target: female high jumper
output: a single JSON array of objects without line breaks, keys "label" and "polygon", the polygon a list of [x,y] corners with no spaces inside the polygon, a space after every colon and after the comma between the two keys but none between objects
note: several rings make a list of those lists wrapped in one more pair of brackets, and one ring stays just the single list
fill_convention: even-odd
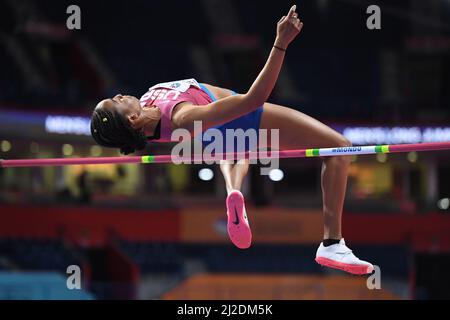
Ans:
[{"label": "female high jumper", "polygon": [[[119,95],[101,101],[93,112],[91,122],[91,134],[99,145],[118,148],[125,154],[144,149],[148,141],[161,142],[171,141],[171,133],[179,127],[194,133],[194,121],[202,121],[203,131],[213,127],[224,133],[226,129],[267,129],[279,129],[279,149],[339,147],[348,147],[352,144],[343,136],[324,124],[309,116],[293,109],[266,102],[274,87],[278,78],[288,46],[301,31],[304,24],[299,20],[295,4],[278,23],[275,41],[267,62],[246,94],[237,94],[230,90],[206,84],[201,84],[192,79],[154,85],[139,101],[136,97]],[[341,233],[341,220],[350,160],[349,156],[335,156],[322,159],[321,183],[323,200],[324,230],[323,240],[316,253],[316,262],[324,266],[342,270],[354,274],[367,274],[373,271],[372,264],[358,259],[346,245]],[[220,165],[224,178],[228,195],[226,201],[228,220],[228,233],[231,240],[238,248],[244,249],[250,247],[252,236],[245,208],[244,198],[240,190],[249,165],[248,160],[233,163],[223,161]]]}]

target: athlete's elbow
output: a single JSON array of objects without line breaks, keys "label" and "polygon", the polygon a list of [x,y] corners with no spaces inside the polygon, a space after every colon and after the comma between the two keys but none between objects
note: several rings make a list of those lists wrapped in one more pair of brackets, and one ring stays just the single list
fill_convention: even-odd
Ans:
[{"label": "athlete's elbow", "polygon": [[246,93],[242,98],[246,106],[249,106],[249,109],[253,110],[263,105],[266,101],[266,97],[261,96],[261,95],[249,93]]}]

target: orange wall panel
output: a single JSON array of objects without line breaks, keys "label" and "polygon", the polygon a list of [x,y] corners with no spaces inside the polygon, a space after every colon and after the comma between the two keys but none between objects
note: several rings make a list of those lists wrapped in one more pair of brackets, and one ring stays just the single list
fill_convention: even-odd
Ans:
[{"label": "orange wall panel", "polygon": [[[283,208],[256,208],[248,207],[247,210],[249,220],[253,235],[253,241],[260,243],[315,243],[322,237],[323,223],[322,216],[320,210],[302,210]],[[180,215],[180,240],[188,242],[225,242],[229,241],[226,232],[226,210],[221,208],[213,207],[200,207],[181,210]]]},{"label": "orange wall panel", "polygon": [[384,288],[380,290],[368,290],[365,277],[358,277],[335,275],[317,275],[261,274],[257,275],[249,274],[198,274],[187,279],[162,297],[167,300],[226,300],[230,299],[243,300],[322,300],[336,299],[341,300],[369,300],[398,299],[400,298]]}]

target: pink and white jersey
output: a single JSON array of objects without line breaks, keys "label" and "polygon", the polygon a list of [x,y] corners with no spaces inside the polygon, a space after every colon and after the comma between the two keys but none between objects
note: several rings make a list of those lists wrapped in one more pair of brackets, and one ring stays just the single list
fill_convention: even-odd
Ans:
[{"label": "pink and white jersey", "polygon": [[160,139],[151,141],[162,142],[170,142],[172,130],[171,122],[172,110],[178,104],[184,102],[190,102],[195,105],[203,105],[211,103],[212,101],[208,94],[202,90],[200,84],[194,79],[182,80],[157,84],[149,88],[148,92],[141,97],[140,100],[141,107],[152,105],[158,107],[161,111],[161,130]]}]

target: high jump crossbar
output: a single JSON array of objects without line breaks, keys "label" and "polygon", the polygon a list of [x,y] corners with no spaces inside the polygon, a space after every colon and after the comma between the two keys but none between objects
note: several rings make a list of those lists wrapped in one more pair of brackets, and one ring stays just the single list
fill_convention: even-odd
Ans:
[{"label": "high jump crossbar", "polygon": [[359,146],[345,147],[319,148],[292,150],[268,151],[259,151],[235,153],[218,153],[210,155],[194,154],[190,156],[166,155],[119,156],[115,157],[56,158],[28,159],[0,159],[0,167],[4,168],[15,167],[34,167],[55,166],[78,165],[109,164],[147,164],[154,163],[158,164],[177,163],[202,163],[203,161],[212,162],[222,159],[233,160],[243,159],[256,160],[283,158],[327,157],[330,156],[363,155],[382,153],[398,153],[428,151],[450,150],[450,141],[446,142],[440,142],[405,144],[383,145]]}]

